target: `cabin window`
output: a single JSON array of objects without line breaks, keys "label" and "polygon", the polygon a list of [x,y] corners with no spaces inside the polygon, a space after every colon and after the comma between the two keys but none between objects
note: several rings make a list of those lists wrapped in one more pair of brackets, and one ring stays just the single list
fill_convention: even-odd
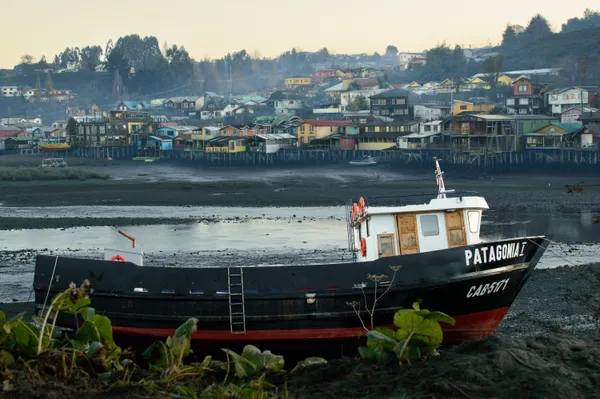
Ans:
[{"label": "cabin window", "polygon": [[379,257],[395,256],[394,239],[394,234],[378,234],[378,245]]},{"label": "cabin window", "polygon": [[366,223],[366,231],[367,237],[370,237],[370,220],[367,220]]},{"label": "cabin window", "polygon": [[420,222],[421,232],[424,237],[436,236],[439,235],[439,226],[438,219],[437,215],[421,215],[420,218]]},{"label": "cabin window", "polygon": [[476,211],[469,211],[468,214],[469,225],[469,229],[471,233],[478,233],[479,229],[480,219],[480,213]]}]

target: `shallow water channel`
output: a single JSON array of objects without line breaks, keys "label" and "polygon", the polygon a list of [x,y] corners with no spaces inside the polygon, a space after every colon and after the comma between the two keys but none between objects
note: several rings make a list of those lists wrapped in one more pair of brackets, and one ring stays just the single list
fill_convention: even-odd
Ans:
[{"label": "shallow water channel", "polygon": [[[118,227],[136,238],[138,245],[149,255],[156,254],[155,258],[166,263],[169,258],[188,257],[191,264],[194,260],[190,253],[205,254],[204,261],[228,255],[227,259],[246,258],[260,253],[262,261],[272,259],[279,261],[287,255],[294,254],[289,260],[318,251],[321,258],[327,258],[331,253],[339,261],[339,253],[347,247],[347,234],[343,207],[263,208],[189,207],[126,207],[78,206],[74,207],[26,207],[4,208],[4,214],[8,216],[39,218],[81,217],[86,218],[110,217],[149,218],[163,217],[189,219],[189,224],[176,225],[122,226]],[[593,262],[599,259],[600,224],[594,223],[595,215],[590,212],[572,213],[540,213],[532,210],[516,211],[485,211],[482,223],[482,239],[489,240],[528,235],[544,235],[554,240],[537,267],[544,268]],[[30,291],[34,265],[33,255],[23,262],[8,261],[2,253],[27,250],[31,253],[69,253],[77,251],[98,256],[104,247],[128,248],[130,242],[117,233],[117,227],[83,227],[60,229],[26,229],[0,232],[0,274],[0,302],[16,299],[25,301]],[[217,220],[206,223],[205,218]]]}]

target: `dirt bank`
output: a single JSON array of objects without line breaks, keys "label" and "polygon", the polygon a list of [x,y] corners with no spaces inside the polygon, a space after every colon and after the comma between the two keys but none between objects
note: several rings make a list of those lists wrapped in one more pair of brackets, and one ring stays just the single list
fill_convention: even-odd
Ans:
[{"label": "dirt bank", "polygon": [[[328,176],[327,170],[317,172],[309,168],[304,174],[297,170],[266,178],[238,175],[236,180],[221,180],[193,182],[185,181],[162,181],[116,180],[93,182],[49,182],[13,183],[5,184],[0,193],[0,204],[7,206],[120,205],[187,205],[210,206],[316,206],[341,205],[349,198],[381,196],[406,196],[426,193],[429,198],[436,192],[435,180],[430,177],[423,180],[392,179],[388,174],[385,179],[378,176],[376,172],[357,173],[353,175],[338,175]],[[568,210],[599,207],[600,180],[591,178],[583,181],[584,192],[580,194],[568,194],[565,185],[577,184],[579,180],[568,177],[502,177],[482,179],[466,179],[446,178],[447,187],[462,191],[475,191],[486,197],[491,207],[527,208],[534,207],[543,209]],[[421,198],[411,198],[411,202]],[[9,210],[4,216],[10,216]]]}]

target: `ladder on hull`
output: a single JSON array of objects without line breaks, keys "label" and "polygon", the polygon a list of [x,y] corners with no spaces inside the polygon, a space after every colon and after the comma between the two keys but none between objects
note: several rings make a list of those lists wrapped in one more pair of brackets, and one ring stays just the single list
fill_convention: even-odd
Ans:
[{"label": "ladder on hull", "polygon": [[245,313],[243,267],[227,267],[228,277],[228,290],[229,304],[230,330],[231,334],[246,334]]}]

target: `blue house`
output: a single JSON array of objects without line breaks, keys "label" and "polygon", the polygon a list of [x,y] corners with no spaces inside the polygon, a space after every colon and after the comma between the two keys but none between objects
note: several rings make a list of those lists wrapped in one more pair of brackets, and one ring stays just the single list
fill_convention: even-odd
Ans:
[{"label": "blue house", "polygon": [[[173,144],[172,139],[168,138],[162,138],[155,136],[149,136],[146,145],[146,149],[154,149],[164,151],[169,151],[173,150]],[[142,141],[138,141],[138,149],[141,149],[142,145]]]}]

